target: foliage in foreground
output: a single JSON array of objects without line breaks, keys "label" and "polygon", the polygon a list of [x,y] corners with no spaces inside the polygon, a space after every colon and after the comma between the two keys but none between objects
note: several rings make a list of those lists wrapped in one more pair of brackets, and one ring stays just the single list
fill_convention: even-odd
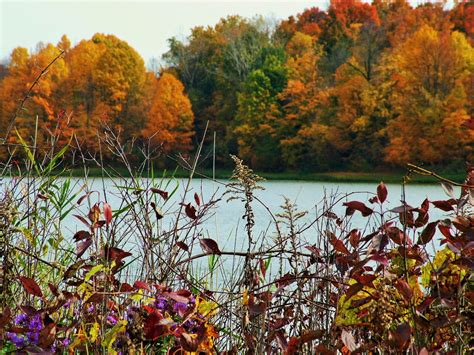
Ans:
[{"label": "foliage in foreground", "polygon": [[[409,206],[404,195],[400,207],[387,209],[389,192],[382,182],[367,202],[354,199],[357,192],[328,196],[319,202],[316,216],[308,221],[306,211],[300,211],[287,198],[278,214],[265,206],[255,193],[262,188],[259,178],[237,158],[233,179],[222,195],[198,193],[191,197],[191,177],[181,190],[176,180],[156,178],[151,168],[149,178],[111,179],[115,185],[104,190],[91,189],[87,184],[77,189],[70,186],[73,180],[53,177],[51,166],[38,166],[32,154],[27,154],[30,164],[42,174],[33,177],[29,175],[3,180],[0,210],[0,234],[2,265],[0,336],[3,352],[175,353],[321,353],[325,354],[404,351],[414,354],[445,352],[460,353],[472,351],[473,287],[472,280],[474,229],[473,202],[474,169],[470,168],[460,195],[456,197],[452,183],[443,182],[443,187],[449,196],[446,200],[426,200],[418,207]],[[223,248],[209,233],[205,221],[224,198],[230,203],[243,203],[245,227],[235,235],[246,242],[243,247]],[[262,204],[274,228],[262,236],[255,232],[256,218],[255,207]],[[73,234],[65,223],[68,216],[83,227]],[[112,193],[117,195],[117,206],[108,202]],[[442,218],[432,219],[435,209],[444,213]],[[341,204],[347,208],[342,216],[335,212]],[[49,163],[55,165],[63,152],[59,152]],[[199,262],[207,259],[207,267]]]}]

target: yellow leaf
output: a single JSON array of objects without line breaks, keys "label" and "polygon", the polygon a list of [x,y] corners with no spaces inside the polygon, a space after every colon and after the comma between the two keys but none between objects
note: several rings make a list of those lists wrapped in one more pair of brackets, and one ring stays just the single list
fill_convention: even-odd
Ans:
[{"label": "yellow leaf", "polygon": [[126,328],[127,322],[126,320],[121,320],[117,322],[118,323],[106,333],[102,342],[102,346],[107,348],[108,350],[108,354],[117,354],[117,352],[112,348],[118,334],[121,333],[125,332]]},{"label": "yellow leaf", "polygon": [[91,343],[92,342],[95,342],[97,339],[99,335],[99,333],[100,325],[96,322],[95,322],[90,330],[89,334]]}]

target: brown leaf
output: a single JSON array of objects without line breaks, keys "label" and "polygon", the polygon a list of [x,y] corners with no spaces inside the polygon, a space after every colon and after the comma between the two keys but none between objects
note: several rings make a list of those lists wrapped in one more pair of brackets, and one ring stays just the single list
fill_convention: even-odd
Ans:
[{"label": "brown leaf", "polygon": [[345,206],[349,208],[350,209],[358,211],[365,217],[366,217],[373,213],[373,210],[368,207],[363,203],[358,201],[352,201],[344,203],[343,202],[343,206]]},{"label": "brown leaf", "polygon": [[73,237],[73,238],[76,242],[82,240],[86,239],[91,237],[91,234],[87,231],[82,230],[77,232],[76,232]]},{"label": "brown leaf", "polygon": [[92,238],[88,238],[82,242],[77,243],[76,248],[76,254],[79,259],[91,245],[92,243]]},{"label": "brown leaf", "polygon": [[216,243],[213,239],[207,238],[204,238],[200,239],[200,244],[202,248],[206,253],[210,254],[214,254],[221,255],[221,252],[218,246],[217,241]]},{"label": "brown leaf", "polygon": [[435,201],[431,201],[431,202],[435,207],[444,211],[447,212],[454,210],[454,209],[452,206],[451,200],[439,200]]},{"label": "brown leaf", "polygon": [[39,297],[43,297],[42,291],[36,282],[36,281],[30,278],[22,276],[19,277],[19,278],[23,286],[27,292],[28,293],[35,296]]},{"label": "brown leaf", "polygon": [[435,221],[430,223],[429,223],[422,232],[419,237],[418,244],[422,244],[424,245],[431,241],[436,231],[436,227],[439,221]]},{"label": "brown leaf", "polygon": [[387,198],[388,192],[386,187],[384,183],[382,182],[381,181],[377,188],[377,196],[380,202],[381,203],[385,202],[386,198]]},{"label": "brown leaf", "polygon": [[164,217],[161,211],[159,210],[154,202],[150,202],[150,205],[155,213],[156,219],[159,220],[163,218]]},{"label": "brown leaf", "polygon": [[94,224],[99,221],[100,215],[100,208],[98,204],[96,202],[91,208],[88,214],[88,217],[90,221]]},{"label": "brown leaf", "polygon": [[408,283],[404,280],[403,280],[400,279],[395,282],[394,286],[407,301],[410,301],[413,295],[412,289],[411,288]]},{"label": "brown leaf", "polygon": [[167,191],[161,190],[157,188],[152,187],[151,189],[150,187],[150,191],[154,192],[152,193],[156,193],[158,194],[165,200],[167,200],[169,197],[169,195]]},{"label": "brown leaf", "polygon": [[83,260],[79,260],[79,261],[75,263],[68,267],[64,274],[63,279],[66,280],[73,277],[76,274],[77,270],[86,262]]},{"label": "brown leaf", "polygon": [[300,338],[300,342],[301,344],[312,341],[316,339],[319,339],[324,336],[325,332],[323,330],[319,329],[317,330],[312,330],[304,331]]}]

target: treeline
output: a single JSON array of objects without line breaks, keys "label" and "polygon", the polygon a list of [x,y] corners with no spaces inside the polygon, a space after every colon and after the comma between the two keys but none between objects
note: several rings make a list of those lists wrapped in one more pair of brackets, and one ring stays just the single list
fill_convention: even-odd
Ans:
[{"label": "treeline", "polygon": [[27,111],[22,112],[15,125],[22,136],[33,138],[35,117],[39,116],[41,131],[46,136],[52,129],[60,129],[65,143],[76,131],[77,141],[91,151],[98,150],[96,132],[102,121],[122,131],[122,137],[148,139],[168,153],[190,151],[202,135],[209,121],[206,148],[210,149],[215,131],[218,165],[228,165],[228,153],[237,154],[257,170],[364,170],[376,167],[399,166],[409,162],[454,168],[472,159],[474,152],[473,108],[474,104],[474,4],[462,1],[449,11],[441,3],[420,5],[414,9],[406,0],[387,1],[375,0],[371,5],[355,0],[332,0],[327,11],[312,7],[275,25],[260,18],[249,19],[233,16],[223,19],[213,27],[195,27],[185,41],[170,39],[170,48],[163,58],[167,64],[158,74],[147,72],[140,56],[124,42],[113,36],[96,35],[72,48],[66,36],[56,45],[42,45],[33,55],[21,48],[14,49],[9,65],[3,70],[0,92],[0,129],[4,129],[27,86],[50,60],[62,49],[66,52],[35,89]]}]

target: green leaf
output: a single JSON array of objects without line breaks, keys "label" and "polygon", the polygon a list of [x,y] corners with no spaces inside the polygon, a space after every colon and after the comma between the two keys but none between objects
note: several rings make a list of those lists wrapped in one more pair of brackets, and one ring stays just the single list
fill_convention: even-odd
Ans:
[{"label": "green leaf", "polygon": [[85,280],[86,282],[90,280],[93,276],[99,272],[104,269],[104,265],[100,264],[95,266],[85,275]]}]

